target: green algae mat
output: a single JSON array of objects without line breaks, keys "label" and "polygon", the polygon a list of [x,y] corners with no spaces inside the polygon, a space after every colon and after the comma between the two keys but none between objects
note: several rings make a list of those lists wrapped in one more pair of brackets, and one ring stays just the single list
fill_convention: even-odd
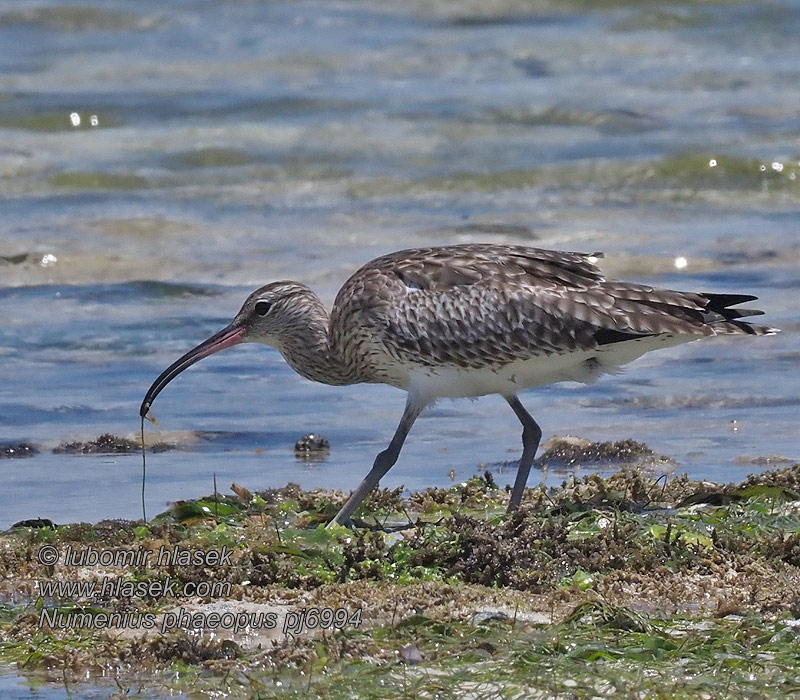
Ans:
[{"label": "green algae mat", "polygon": [[680,477],[660,478],[644,462],[605,477],[570,478],[557,488],[528,490],[522,509],[508,517],[503,509],[509,495],[487,473],[446,490],[432,489],[403,498],[400,491],[377,491],[357,514],[354,529],[323,529],[346,494],[288,487],[256,494],[234,484],[231,494],[178,503],[150,522],[109,521],[59,526],[46,520],[24,521],[2,535],[0,660],[37,683],[51,681],[67,688],[87,681],[110,687],[114,697],[271,698],[783,698],[800,696],[800,465],[764,472],[739,484],[719,485]]}]

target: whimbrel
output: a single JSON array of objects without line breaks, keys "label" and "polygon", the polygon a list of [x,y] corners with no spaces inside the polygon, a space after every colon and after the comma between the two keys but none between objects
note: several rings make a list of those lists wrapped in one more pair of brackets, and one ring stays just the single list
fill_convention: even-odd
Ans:
[{"label": "whimbrel", "polygon": [[144,418],[157,395],[179,373],[205,356],[242,342],[259,342],[275,348],[299,375],[326,384],[385,383],[408,391],[405,409],[388,448],[378,454],[370,471],[332,521],[343,525],[396,461],[408,433],[423,409],[439,398],[474,397],[497,393],[504,397],[522,424],[522,453],[508,508],[517,509],[543,432],[518,399],[519,390],[564,381],[588,382],[633,360],[648,351],[714,335],[768,335],[776,330],[739,320],[762,311],[729,308],[757,298],[749,295],[682,292],[608,279],[594,263],[603,254],[585,254],[506,245],[472,244],[405,250],[380,257],[359,268],[343,285],[329,314],[313,290],[294,281],[273,282],[251,293],[231,324],[182,356],[158,377],[147,392],[139,412]]}]

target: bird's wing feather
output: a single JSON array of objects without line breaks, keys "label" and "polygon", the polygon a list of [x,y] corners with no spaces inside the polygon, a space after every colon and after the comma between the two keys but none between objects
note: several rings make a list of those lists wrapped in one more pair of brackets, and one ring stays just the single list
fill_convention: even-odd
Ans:
[{"label": "bird's wing feather", "polygon": [[376,259],[361,269],[373,269],[396,275],[408,288],[435,291],[442,291],[461,286],[493,282],[507,284],[515,282],[535,283],[543,287],[562,287],[584,289],[604,279],[603,273],[592,263],[601,253],[587,254],[563,252],[517,246],[501,246],[486,244],[469,244],[467,245],[417,249],[401,251]]},{"label": "bird's wing feather", "polygon": [[358,315],[366,338],[377,339],[399,361],[431,365],[450,364],[465,367],[485,367],[539,355],[594,349],[601,345],[661,333],[701,336],[725,332],[746,332],[744,322],[731,321],[743,312],[724,308],[743,299],[720,295],[715,306],[711,295],[680,292],[606,279],[592,261],[601,254],[567,253],[515,246],[470,245],[402,251],[373,260],[352,276],[337,298],[331,323],[343,315]]}]

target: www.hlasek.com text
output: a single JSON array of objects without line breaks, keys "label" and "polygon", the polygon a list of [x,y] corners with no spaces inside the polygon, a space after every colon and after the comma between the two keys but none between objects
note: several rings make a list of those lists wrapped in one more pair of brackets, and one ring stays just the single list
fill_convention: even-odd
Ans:
[{"label": "www.hlasek.com text", "polygon": [[39,595],[43,599],[98,600],[112,598],[151,598],[176,597],[227,598],[231,597],[232,585],[230,581],[188,581],[180,582],[169,577],[159,580],[147,580],[133,581],[119,577],[104,577],[99,580],[43,580],[36,582]]}]

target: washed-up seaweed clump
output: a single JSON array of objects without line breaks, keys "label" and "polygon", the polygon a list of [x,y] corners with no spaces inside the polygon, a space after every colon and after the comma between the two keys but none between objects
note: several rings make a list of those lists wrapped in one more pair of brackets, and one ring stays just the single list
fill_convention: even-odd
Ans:
[{"label": "washed-up seaweed clump", "polygon": [[556,438],[549,441],[544,447],[544,453],[535,461],[540,465],[555,465],[564,466],[589,463],[594,464],[620,464],[633,463],[643,458],[652,456],[653,452],[647,445],[630,439],[614,442],[595,442],[563,438]]},{"label": "washed-up seaweed clump", "polygon": [[314,433],[310,433],[299,438],[294,445],[294,451],[297,458],[304,461],[317,461],[330,454],[330,444],[326,437]]},{"label": "washed-up seaweed clump", "polygon": [[63,442],[53,450],[55,453],[78,454],[122,454],[139,451],[141,450],[141,446],[134,441],[127,438],[116,436],[108,433],[87,441],[75,441]]},{"label": "washed-up seaweed clump", "polygon": [[[140,442],[132,439],[107,433],[92,439],[84,440],[65,441],[52,450],[57,454],[127,454],[141,452],[142,447]],[[174,445],[162,441],[148,447],[149,452],[162,452],[175,449]]]},{"label": "washed-up seaweed clump", "polygon": [[35,446],[27,442],[20,442],[16,443],[0,443],[0,459],[5,458],[11,459],[29,457],[36,455],[40,451]]}]

